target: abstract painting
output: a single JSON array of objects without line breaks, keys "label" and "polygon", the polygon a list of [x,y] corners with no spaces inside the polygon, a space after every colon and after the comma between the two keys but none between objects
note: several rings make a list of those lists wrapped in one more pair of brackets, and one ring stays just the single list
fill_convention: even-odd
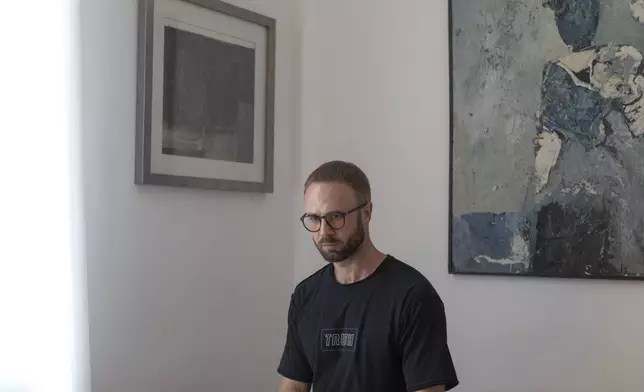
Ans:
[{"label": "abstract painting", "polygon": [[165,26],[163,132],[162,150],[163,154],[236,162],[253,163],[253,147],[254,79],[255,53],[254,49],[204,37],[205,36],[167,26]]},{"label": "abstract painting", "polygon": [[451,115],[449,257],[449,272],[456,274],[478,274],[578,278],[644,279],[644,17],[644,0],[450,0],[449,40],[450,44]]},{"label": "abstract painting", "polygon": [[275,20],[218,0],[139,0],[139,75],[137,133],[136,184],[146,184],[256,192],[273,192],[273,109],[275,50]]}]

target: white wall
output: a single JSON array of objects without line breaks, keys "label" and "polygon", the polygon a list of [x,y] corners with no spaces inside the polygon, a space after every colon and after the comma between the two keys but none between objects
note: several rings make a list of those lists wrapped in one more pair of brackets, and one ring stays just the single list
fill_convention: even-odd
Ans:
[{"label": "white wall", "polygon": [[435,284],[447,305],[451,345],[464,392],[639,391],[644,390],[641,299],[644,295],[644,286],[638,283],[460,277],[447,275],[448,131],[447,2],[420,0],[238,0],[234,3],[278,18],[275,193],[269,196],[133,186],[136,0],[85,0],[81,1],[83,167],[90,331],[90,354],[93,392],[134,392],[260,390],[275,389],[277,378],[275,371],[283,343],[285,314],[293,284],[323,265],[308,236],[295,222],[301,210],[301,184],[309,171],[323,161],[336,158],[352,160],[364,168],[372,180],[375,198],[373,233],[378,246],[417,267]]},{"label": "white wall", "polygon": [[276,370],[283,341],[286,311],[292,284],[293,206],[296,137],[294,123],[298,103],[296,83],[298,70],[296,10],[293,0],[240,0],[235,3],[277,19],[277,62],[275,144],[275,194],[259,195],[153,187],[133,185],[136,66],[136,0],[82,0],[81,5],[82,29],[82,107],[84,182],[86,213],[89,322],[92,392],[261,391],[277,388]]},{"label": "white wall", "polygon": [[[387,0],[303,0],[302,68],[301,169],[298,186],[316,165],[330,159],[348,159],[360,165],[371,178],[374,191],[374,237],[378,246],[416,267],[434,283],[446,303],[451,345],[462,384],[459,392],[644,391],[644,339],[644,314],[641,310],[644,287],[642,283],[450,276],[447,272],[448,174],[449,123],[447,41],[447,2],[422,0],[391,1]],[[299,229],[295,234],[295,282],[299,281],[322,265],[307,233]],[[296,210],[302,211],[301,191],[298,187]]]}]

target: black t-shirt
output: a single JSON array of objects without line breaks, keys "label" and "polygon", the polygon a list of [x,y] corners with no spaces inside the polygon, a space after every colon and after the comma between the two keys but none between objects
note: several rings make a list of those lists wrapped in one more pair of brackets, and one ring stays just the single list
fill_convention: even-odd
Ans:
[{"label": "black t-shirt", "polygon": [[374,273],[359,282],[345,285],[337,282],[330,263],[300,283],[292,294],[288,315],[287,339],[278,371],[284,377],[312,384],[314,392],[408,392],[443,384],[447,390],[454,388],[458,381],[448,346],[444,305],[435,289],[423,275],[411,266],[388,255]]}]

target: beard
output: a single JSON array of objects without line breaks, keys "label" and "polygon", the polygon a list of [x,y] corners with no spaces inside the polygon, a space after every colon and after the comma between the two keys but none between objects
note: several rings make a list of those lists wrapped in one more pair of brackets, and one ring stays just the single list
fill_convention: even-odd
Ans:
[{"label": "beard", "polygon": [[326,248],[322,245],[329,244],[338,244],[340,241],[331,236],[327,236],[322,238],[319,243],[315,243],[318,250],[325,261],[333,263],[343,261],[354,255],[359,249],[364,241],[364,228],[361,220],[358,220],[357,228],[351,235],[343,246],[333,249]]}]

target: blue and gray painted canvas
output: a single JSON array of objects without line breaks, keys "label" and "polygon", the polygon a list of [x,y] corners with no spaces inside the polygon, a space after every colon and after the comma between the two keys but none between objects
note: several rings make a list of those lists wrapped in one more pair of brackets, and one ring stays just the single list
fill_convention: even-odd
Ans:
[{"label": "blue and gray painted canvas", "polygon": [[453,127],[451,269],[457,273],[527,274],[540,276],[644,278],[644,60],[644,0],[452,0],[452,41],[453,87]]}]

